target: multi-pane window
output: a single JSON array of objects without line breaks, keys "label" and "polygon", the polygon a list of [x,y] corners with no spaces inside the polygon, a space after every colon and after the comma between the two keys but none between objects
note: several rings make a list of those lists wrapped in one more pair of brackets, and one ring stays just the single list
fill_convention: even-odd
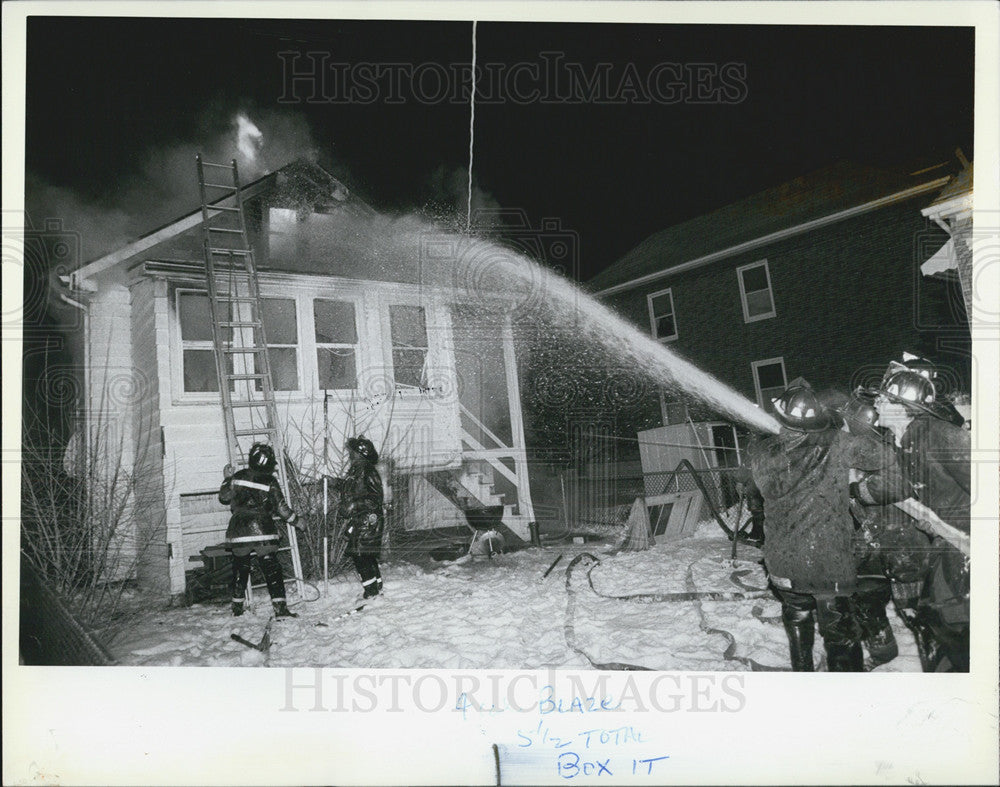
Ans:
[{"label": "multi-pane window", "polygon": [[767,260],[743,266],[737,269],[744,317],[745,323],[775,317],[775,312]]},{"label": "multi-pane window", "polygon": [[428,344],[425,311],[421,306],[395,305],[390,307],[390,326],[393,370],[396,384],[403,387],[427,387],[427,366]]},{"label": "multi-pane window", "polygon": [[355,389],[357,385],[357,362],[358,342],[355,306],[352,302],[318,299],[313,301],[316,351],[319,387],[323,390],[338,390]]},{"label": "multi-pane window", "polygon": [[677,327],[671,288],[647,296],[647,300],[650,318],[652,337],[664,341],[678,338]]},{"label": "multi-pane window", "polygon": [[783,358],[779,357],[752,362],[752,368],[759,405],[769,412],[773,411],[772,399],[779,397],[786,387],[786,378]]},{"label": "multi-pane window", "polygon": [[[266,336],[268,357],[270,363],[273,388],[277,391],[299,391],[298,355],[298,332],[295,299],[275,298],[261,298],[261,316]],[[260,371],[259,365],[255,364],[255,368]]]},{"label": "multi-pane window", "polygon": [[214,352],[212,324],[209,300],[206,293],[192,291],[178,291],[176,297],[180,328],[182,351],[182,375],[184,392],[218,392],[219,386]]}]

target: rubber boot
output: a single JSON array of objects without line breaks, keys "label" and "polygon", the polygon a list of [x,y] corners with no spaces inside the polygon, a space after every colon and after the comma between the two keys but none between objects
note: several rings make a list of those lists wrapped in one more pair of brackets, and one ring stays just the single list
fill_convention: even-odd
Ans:
[{"label": "rubber boot", "polygon": [[251,568],[251,555],[233,555],[232,562],[232,599],[231,610],[233,616],[241,616],[244,612],[244,599]]},{"label": "rubber boot", "polygon": [[355,558],[355,565],[362,581],[363,593],[363,599],[369,599],[378,595],[381,588],[380,572],[379,571],[377,560],[373,555],[366,554]]},{"label": "rubber boot", "polygon": [[865,638],[864,643],[867,647],[870,659],[869,669],[888,663],[898,656],[898,646],[888,618],[882,617],[883,624],[878,632]]},{"label": "rubber boot", "polygon": [[751,515],[752,526],[749,533],[746,538],[747,542],[755,546],[761,546],[764,541],[764,515],[755,513]]},{"label": "rubber boot", "polygon": [[867,647],[870,658],[867,667],[871,669],[889,662],[898,656],[898,646],[886,613],[886,606],[892,596],[889,582],[883,579],[859,578],[859,588],[854,598],[855,616],[863,632],[863,643]]},{"label": "rubber boot", "polygon": [[853,642],[824,642],[827,658],[828,672],[864,672],[864,660],[861,642]]},{"label": "rubber boot", "polygon": [[815,638],[814,614],[811,610],[798,609],[783,604],[782,613],[782,619],[789,641],[792,671],[814,672],[813,649]]},{"label": "rubber boot", "polygon": [[285,590],[282,567],[275,554],[265,554],[260,559],[261,566],[272,602],[285,601]]},{"label": "rubber boot", "polygon": [[273,603],[274,614],[275,618],[293,618],[298,617],[297,613],[292,612],[288,607],[285,600],[271,602]]}]

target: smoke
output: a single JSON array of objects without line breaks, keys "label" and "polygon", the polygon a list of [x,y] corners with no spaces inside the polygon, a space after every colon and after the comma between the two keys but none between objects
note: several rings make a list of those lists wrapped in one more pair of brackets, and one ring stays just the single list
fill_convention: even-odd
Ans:
[{"label": "smoke", "polygon": [[[462,167],[441,165],[432,172],[425,185],[425,191],[428,195],[425,204],[425,211],[440,221],[456,226],[464,227],[467,219],[469,203],[469,193],[468,170]],[[471,208],[475,223],[480,228],[489,228],[499,224],[499,216],[502,210],[501,205],[494,195],[480,186],[474,180],[471,197]]]},{"label": "smoke", "polygon": [[165,147],[147,150],[130,172],[122,175],[112,192],[101,199],[88,198],[62,184],[50,183],[31,172],[26,173],[26,207],[33,226],[42,226],[47,219],[59,220],[64,231],[77,234],[80,240],[80,262],[91,261],[142,236],[154,229],[191,212],[200,204],[194,157],[200,152],[206,161],[221,163],[236,159],[242,184],[248,183],[296,159],[316,160],[319,151],[304,117],[284,112],[266,111],[254,112],[214,109],[200,119],[190,139],[183,139]]}]

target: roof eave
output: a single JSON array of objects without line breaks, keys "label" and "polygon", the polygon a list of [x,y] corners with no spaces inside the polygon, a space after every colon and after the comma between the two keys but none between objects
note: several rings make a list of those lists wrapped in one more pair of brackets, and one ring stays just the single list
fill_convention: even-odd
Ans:
[{"label": "roof eave", "polygon": [[[139,238],[129,244],[81,266],[69,274],[67,283],[75,289],[91,289],[86,283],[89,279],[110,269],[163,242],[199,225],[203,220],[202,209],[198,208],[190,213]],[[244,199],[259,194],[276,173],[272,172],[261,177],[241,189],[241,195]],[[234,195],[213,201],[212,205],[229,206],[234,202]],[[210,219],[222,212],[209,209]]]}]

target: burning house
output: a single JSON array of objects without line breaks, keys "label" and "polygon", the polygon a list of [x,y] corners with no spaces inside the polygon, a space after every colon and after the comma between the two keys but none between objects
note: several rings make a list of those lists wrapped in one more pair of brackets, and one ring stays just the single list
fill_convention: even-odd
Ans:
[{"label": "burning house", "polygon": [[[242,187],[248,233],[255,254],[274,394],[288,457],[302,480],[316,479],[343,471],[345,438],[363,433],[374,441],[397,483],[392,490],[408,530],[464,525],[463,507],[502,506],[504,525],[524,539],[533,516],[524,447],[514,342],[501,288],[483,281],[465,258],[462,236],[440,232],[416,221],[383,217],[319,166],[297,161]],[[229,513],[215,498],[227,457],[206,281],[200,208],[73,271],[64,278],[68,296],[85,314],[75,348],[85,381],[81,425],[66,455],[71,473],[76,456],[99,440],[116,451],[105,451],[106,473],[124,471],[139,483],[125,504],[143,550],[136,572],[141,585],[175,597],[185,592],[185,573],[202,549],[222,541]]]}]

